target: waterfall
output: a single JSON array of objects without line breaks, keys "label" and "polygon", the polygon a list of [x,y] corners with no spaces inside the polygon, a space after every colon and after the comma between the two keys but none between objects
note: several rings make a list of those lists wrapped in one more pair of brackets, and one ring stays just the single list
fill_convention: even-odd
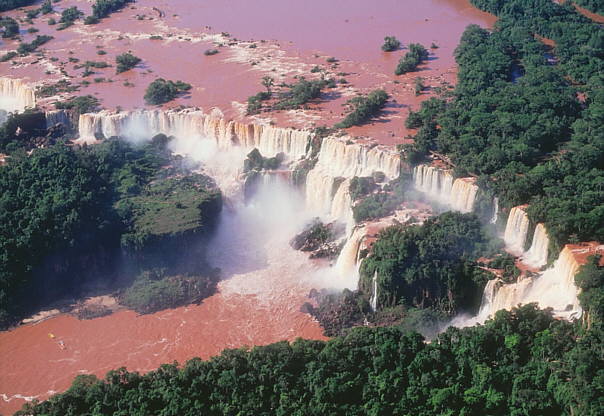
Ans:
[{"label": "waterfall", "polygon": [[535,267],[541,267],[547,263],[548,257],[549,238],[545,227],[541,222],[536,226],[533,238],[532,243],[530,248],[523,258],[523,261],[529,265]]},{"label": "waterfall", "polygon": [[358,285],[359,273],[359,255],[361,243],[365,236],[366,230],[364,226],[353,229],[351,234],[337,259],[335,267],[337,274],[344,286],[352,290],[356,290]]},{"label": "waterfall", "polygon": [[350,185],[351,179],[345,179],[338,187],[332,202],[330,216],[334,220],[339,220],[351,227],[354,223],[352,208],[353,201],[350,192]]},{"label": "waterfall", "polygon": [[376,270],[373,277],[373,292],[370,301],[370,305],[373,312],[375,312],[377,309],[378,288],[377,281],[377,270]]},{"label": "waterfall", "polygon": [[466,213],[473,211],[476,196],[478,189],[474,182],[474,178],[458,178],[454,180],[450,171],[427,165],[419,165],[414,168],[413,176],[414,178],[414,185],[417,190],[427,195],[430,199],[442,204],[448,205],[454,210]]},{"label": "waterfall", "polygon": [[519,207],[513,207],[510,212],[506,225],[504,236],[504,240],[509,251],[516,255],[521,255],[524,251],[524,246],[527,237],[529,226],[529,221],[528,216],[524,210],[524,205]]},{"label": "waterfall", "polygon": [[68,112],[64,110],[56,110],[50,111],[45,112],[46,124],[47,129],[54,126],[58,124],[63,124],[67,129],[71,129],[72,126],[71,119]]},{"label": "waterfall", "polygon": [[568,318],[578,317],[582,312],[577,298],[578,290],[574,283],[574,276],[580,266],[576,258],[576,250],[567,245],[562,251],[553,266],[533,278],[524,278],[513,284],[505,284],[499,279],[494,279],[488,282],[484,290],[483,299],[478,315],[467,324],[480,323],[491,317],[499,310],[504,309],[508,310],[521,304],[538,303],[540,308],[551,307],[556,316]]},{"label": "waterfall", "polygon": [[496,196],[493,200],[493,205],[494,209],[493,211],[493,215],[490,221],[491,224],[496,224],[498,218],[499,208],[499,201],[497,197]]},{"label": "waterfall", "polygon": [[228,150],[236,146],[248,151],[256,147],[265,157],[271,157],[279,153],[283,153],[293,160],[305,156],[312,135],[309,131],[275,127],[266,125],[246,124],[214,117],[199,110],[186,110],[178,111],[163,111],[159,110],[122,112],[116,113],[104,111],[97,113],[84,114],[80,116],[78,128],[81,142],[94,142],[99,137],[107,137],[123,135],[135,140],[147,140],[156,134],[162,133],[170,136],[174,136],[183,140],[191,140],[210,139],[214,141],[219,149]]},{"label": "waterfall", "polygon": [[36,104],[34,90],[22,81],[18,79],[0,77],[0,110],[3,110],[7,112],[23,111],[27,108],[33,108]]}]

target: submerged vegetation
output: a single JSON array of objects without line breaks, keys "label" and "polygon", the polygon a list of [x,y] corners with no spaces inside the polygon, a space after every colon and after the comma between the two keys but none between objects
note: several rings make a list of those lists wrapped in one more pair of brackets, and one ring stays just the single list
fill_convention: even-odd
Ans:
[{"label": "submerged vegetation", "polygon": [[384,107],[389,97],[387,93],[383,90],[379,89],[373,91],[366,95],[360,95],[349,100],[346,104],[349,110],[349,112],[343,120],[334,126],[336,128],[348,128],[356,125],[360,125],[368,121],[379,114]]},{"label": "submerged vegetation", "polygon": [[142,61],[139,57],[137,57],[131,53],[127,52],[116,56],[116,73],[118,74],[129,70],[133,68]]},{"label": "submerged vegetation", "polygon": [[399,62],[395,70],[395,75],[401,75],[410,72],[416,71],[418,66],[422,64],[428,57],[429,52],[420,44],[413,43],[409,45],[409,51],[405,55]]},{"label": "submerged vegetation", "polygon": [[158,78],[147,87],[144,98],[147,103],[153,105],[159,105],[171,101],[177,97],[178,95],[191,89],[191,85],[180,81],[174,81]]}]

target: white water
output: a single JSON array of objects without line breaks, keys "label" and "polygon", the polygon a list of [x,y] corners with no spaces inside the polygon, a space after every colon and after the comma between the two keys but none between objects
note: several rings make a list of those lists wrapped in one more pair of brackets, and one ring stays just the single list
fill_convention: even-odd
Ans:
[{"label": "white water", "polygon": [[494,210],[493,215],[490,221],[491,224],[496,224],[498,218],[499,210],[499,201],[497,197],[496,196],[493,200],[493,202]]},{"label": "white water", "polygon": [[528,216],[522,207],[513,207],[510,211],[506,225],[504,236],[504,240],[507,248],[510,252],[516,255],[521,255],[524,253],[524,249],[529,227],[529,221]]},{"label": "white water", "polygon": [[[217,182],[225,194],[231,199],[241,195],[241,168],[246,155],[251,149],[256,148],[267,158],[283,152],[289,164],[305,157],[310,149],[312,132],[235,122],[213,117],[198,110],[166,111],[154,110],[113,113],[105,111],[97,113],[81,115],[79,121],[80,142],[95,142],[97,137],[125,136],[134,142],[148,140],[156,134],[161,133],[177,138],[169,144],[172,150],[180,154],[187,155],[204,164],[204,168]],[[398,153],[388,148],[350,143],[348,138],[327,137],[323,139],[316,166],[307,174],[305,190],[305,202],[297,204],[298,220],[317,215],[327,221],[337,220],[345,223],[350,232],[354,224],[352,216],[352,202],[349,189],[350,179],[355,176],[368,176],[375,172],[383,172],[388,179],[397,178],[400,168],[400,158]],[[350,237],[336,263],[335,269],[334,286],[355,289],[358,283],[358,248],[362,237],[356,230]],[[300,210],[299,205],[305,205],[306,209]]]},{"label": "white water", "polygon": [[523,257],[523,261],[527,264],[533,267],[539,267],[543,266],[547,263],[548,257],[549,238],[545,226],[540,222],[536,227],[534,233],[532,243],[530,248]]},{"label": "white water", "polygon": [[33,108],[36,104],[35,94],[33,89],[19,79],[0,77],[0,110],[4,110],[6,112],[21,112],[28,108]]},{"label": "white water", "polygon": [[542,308],[551,307],[556,316],[569,319],[579,317],[582,312],[577,298],[578,290],[574,283],[574,277],[579,267],[570,249],[565,247],[552,267],[546,270],[534,278],[525,278],[511,284],[505,284],[499,279],[490,280],[485,288],[482,303],[478,315],[470,319],[453,321],[455,326],[469,326],[482,322],[491,317],[499,310],[504,309],[509,310],[517,306],[535,302]]},{"label": "white water", "polygon": [[376,312],[377,308],[378,291],[377,276],[377,269],[374,274],[372,282],[373,284],[373,292],[370,300],[370,304],[372,311]]},{"label": "white water", "polygon": [[447,205],[454,210],[466,213],[473,212],[476,195],[479,187],[475,185],[473,178],[460,178],[454,179],[450,171],[427,165],[419,165],[414,168],[413,176],[415,188],[419,191],[426,194],[430,199],[441,204]]}]

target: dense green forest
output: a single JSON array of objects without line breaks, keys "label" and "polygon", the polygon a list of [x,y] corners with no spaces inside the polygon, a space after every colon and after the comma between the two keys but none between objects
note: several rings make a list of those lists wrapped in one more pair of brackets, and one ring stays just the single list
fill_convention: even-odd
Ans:
[{"label": "dense green forest", "polygon": [[[437,415],[516,416],[570,415],[595,416],[604,413],[604,358],[601,350],[604,334],[600,315],[589,330],[578,325],[552,318],[548,312],[536,310],[532,304],[510,312],[502,311],[484,325],[464,329],[450,328],[429,344],[418,334],[397,328],[357,328],[345,336],[327,341],[298,340],[293,343],[283,342],[251,349],[227,350],[208,361],[193,359],[182,366],[167,364],[152,372],[142,375],[121,369],[109,372],[103,381],[91,375],[78,376],[69,390],[42,403],[26,406],[20,415],[200,415],[406,415],[431,416]],[[603,272],[600,268],[600,297]]]},{"label": "dense green forest", "polygon": [[[6,326],[19,317],[51,301],[71,294],[78,295],[87,285],[97,282],[110,284],[115,280],[128,279],[142,269],[168,267],[170,272],[205,274],[208,269],[201,254],[192,249],[188,260],[181,255],[165,255],[170,252],[181,253],[178,244],[205,235],[212,230],[221,208],[221,195],[210,178],[200,175],[188,177],[167,149],[168,138],[160,135],[146,145],[134,146],[117,139],[111,139],[92,147],[71,147],[57,137],[56,143],[36,150],[28,156],[25,151],[32,147],[31,141],[45,132],[44,114],[29,112],[22,115],[11,116],[0,130],[0,148],[10,153],[7,165],[0,167],[0,218],[0,325]],[[23,130],[15,136],[16,125]]]},{"label": "dense green forest", "polygon": [[604,1],[602,0],[573,0],[573,4],[574,3],[590,11],[595,12],[600,14],[604,14]]},{"label": "dense green forest", "polygon": [[[499,196],[500,207],[506,208],[525,203],[530,204],[529,216],[533,223],[545,222],[551,239],[550,253],[556,254],[565,243],[589,240],[604,241],[604,114],[604,29],[576,12],[572,5],[559,5],[548,0],[502,2],[498,1],[472,0],[475,5],[500,17],[493,33],[475,26],[467,28],[455,53],[459,67],[458,84],[452,96],[426,101],[418,112],[412,113],[407,121],[407,127],[418,128],[414,145],[406,148],[407,159],[416,164],[430,151],[446,154],[455,166],[455,173],[460,176],[476,173],[485,193]],[[535,36],[552,39],[556,46],[551,50]]]}]

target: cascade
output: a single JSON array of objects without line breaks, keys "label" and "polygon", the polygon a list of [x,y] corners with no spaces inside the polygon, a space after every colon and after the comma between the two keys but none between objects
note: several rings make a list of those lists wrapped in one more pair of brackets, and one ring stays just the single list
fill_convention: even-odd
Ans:
[{"label": "cascade", "polygon": [[510,212],[506,225],[504,236],[505,243],[509,251],[516,255],[521,255],[524,251],[524,246],[527,237],[529,226],[529,221],[528,216],[524,210],[525,206],[520,206],[518,207],[513,207]]},{"label": "cascade", "polygon": [[448,205],[454,210],[462,212],[472,212],[478,188],[474,183],[473,178],[458,178],[454,180],[450,171],[427,165],[419,165],[414,168],[413,176],[415,188],[419,191],[426,194],[429,198],[439,203]]},{"label": "cascade", "polygon": [[36,104],[34,90],[22,81],[18,79],[0,77],[0,109],[9,112],[17,111],[21,112],[27,108],[33,108]]},{"label": "cascade", "polygon": [[493,316],[496,311],[503,309],[509,310],[519,305],[535,302],[542,308],[551,307],[556,316],[568,318],[578,317],[582,312],[577,298],[578,290],[574,283],[574,276],[580,266],[575,257],[576,251],[567,245],[562,251],[553,266],[533,278],[525,278],[511,284],[505,284],[499,279],[490,280],[485,287],[482,303],[478,315],[466,324],[480,323]]},{"label": "cascade", "polygon": [[52,127],[58,124],[63,124],[67,129],[71,129],[72,127],[71,119],[68,112],[64,110],[55,110],[51,111],[45,111],[46,124],[46,128]]},{"label": "cascade", "polygon": [[334,220],[339,220],[351,227],[354,223],[352,208],[353,201],[350,192],[350,185],[351,179],[345,179],[338,187],[332,202],[330,216]]},{"label": "cascade", "polygon": [[[307,206],[316,213],[323,216],[330,215],[330,219],[339,218],[344,221],[348,221],[353,216],[350,207],[352,203],[349,191],[350,182],[345,179],[351,179],[355,176],[369,176],[375,172],[383,172],[388,180],[398,177],[400,169],[400,158],[398,154],[390,149],[379,146],[372,147],[356,143],[350,144],[345,139],[332,137],[328,137],[323,139],[317,163],[307,176],[306,187],[306,196]],[[338,178],[345,178],[334,191],[334,187],[337,183]]]},{"label": "cascade", "polygon": [[372,295],[370,299],[370,304],[372,311],[376,312],[377,308],[378,289],[377,282],[377,270],[376,270],[373,277],[373,291]]},{"label": "cascade", "polygon": [[342,281],[343,284],[349,289],[356,290],[358,285],[359,271],[359,254],[361,243],[365,236],[366,230],[364,226],[362,226],[354,229],[340,253],[336,262],[335,268],[338,276]]},{"label": "cascade", "polygon": [[548,256],[549,238],[544,224],[540,223],[536,226],[533,238],[532,243],[530,248],[523,258],[523,261],[529,265],[535,267],[541,267],[547,263]]},{"label": "cascade", "polygon": [[80,115],[78,128],[81,142],[95,142],[97,137],[107,137],[123,135],[135,140],[147,140],[154,135],[161,133],[179,138],[190,140],[210,139],[214,141],[219,149],[226,150],[236,146],[249,150],[257,147],[263,156],[270,157],[282,152],[293,160],[303,157],[306,153],[310,143],[311,133],[307,131],[253,124],[246,124],[214,117],[199,110],[164,111],[158,110],[142,111],[133,111],[116,113],[105,111]]},{"label": "cascade", "polygon": [[497,197],[496,196],[493,200],[493,202],[494,210],[493,215],[490,221],[491,224],[496,224],[498,218],[499,208],[499,202]]}]

